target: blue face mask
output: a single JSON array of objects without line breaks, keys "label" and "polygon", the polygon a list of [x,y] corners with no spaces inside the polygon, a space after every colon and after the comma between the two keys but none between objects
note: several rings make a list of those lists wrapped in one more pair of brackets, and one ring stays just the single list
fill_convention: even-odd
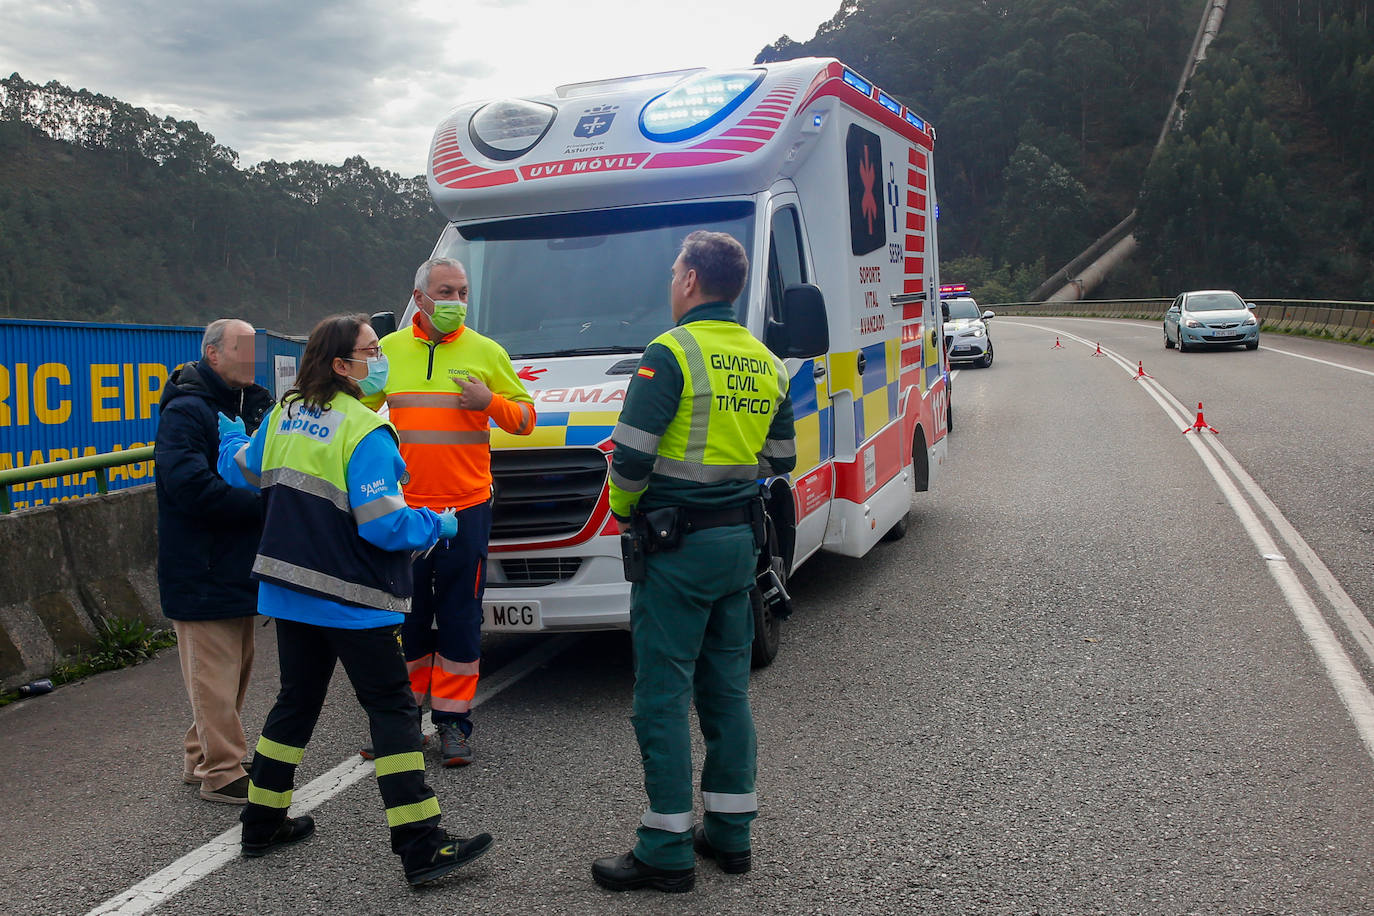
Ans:
[{"label": "blue face mask", "polygon": [[384,389],[389,374],[389,363],[387,358],[384,354],[376,357],[370,357],[365,360],[368,368],[367,376],[361,380],[356,380],[364,396],[369,396],[379,393]]}]

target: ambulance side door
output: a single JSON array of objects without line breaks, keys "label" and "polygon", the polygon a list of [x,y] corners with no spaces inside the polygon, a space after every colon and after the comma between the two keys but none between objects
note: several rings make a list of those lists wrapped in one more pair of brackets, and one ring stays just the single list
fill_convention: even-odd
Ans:
[{"label": "ambulance side door", "polygon": [[[820,547],[826,530],[833,485],[833,432],[828,381],[824,358],[806,360],[788,359],[786,363],[790,376],[790,392],[795,419],[797,463],[792,475],[796,513],[794,563],[810,555]],[[766,313],[769,320],[780,321],[783,292],[788,285],[815,282],[799,201],[794,192],[774,195],[770,202],[766,287]]]}]

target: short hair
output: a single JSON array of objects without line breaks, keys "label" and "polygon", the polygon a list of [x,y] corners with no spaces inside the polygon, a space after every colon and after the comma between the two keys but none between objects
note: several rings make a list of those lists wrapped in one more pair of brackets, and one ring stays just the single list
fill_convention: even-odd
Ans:
[{"label": "short hair", "polygon": [[688,235],[682,244],[681,253],[684,268],[695,270],[701,291],[707,296],[727,301],[734,301],[743,290],[747,279],[749,263],[744,247],[728,233],[698,230]]},{"label": "short hair", "polygon": [[206,327],[202,339],[201,354],[203,358],[206,354],[209,347],[213,347],[218,350],[223,349],[224,336],[231,325],[239,324],[248,325],[243,319],[229,318],[220,318],[209,323]]},{"label": "short hair", "polygon": [[467,275],[467,271],[462,262],[456,259],[447,257],[436,257],[425,261],[418,269],[415,275],[415,284],[414,289],[427,293],[428,285],[432,269],[437,266],[444,266],[456,268]]}]

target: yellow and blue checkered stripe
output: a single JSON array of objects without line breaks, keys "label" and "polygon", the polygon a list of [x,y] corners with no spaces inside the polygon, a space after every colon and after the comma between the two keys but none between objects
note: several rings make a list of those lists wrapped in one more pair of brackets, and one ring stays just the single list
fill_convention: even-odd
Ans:
[{"label": "yellow and blue checkered stripe", "polygon": [[832,406],[825,384],[818,386],[814,373],[815,360],[805,360],[789,383],[793,408],[797,455],[797,461],[793,476],[800,477],[832,459],[834,454],[833,427],[830,414]]},{"label": "yellow and blue checkered stripe", "polygon": [[[894,338],[856,351],[831,354],[829,360],[831,387],[832,392],[846,390],[853,393],[855,448],[859,448],[863,443],[898,416],[900,360],[900,340]],[[863,353],[866,363],[864,373],[860,377],[857,364],[859,351]]]},{"label": "yellow and blue checkered stripe", "polygon": [[592,411],[550,412],[538,411],[536,429],[528,436],[515,436],[493,426],[491,433],[491,447],[496,448],[525,448],[579,446],[597,446],[610,438],[619,417],[619,411]]}]

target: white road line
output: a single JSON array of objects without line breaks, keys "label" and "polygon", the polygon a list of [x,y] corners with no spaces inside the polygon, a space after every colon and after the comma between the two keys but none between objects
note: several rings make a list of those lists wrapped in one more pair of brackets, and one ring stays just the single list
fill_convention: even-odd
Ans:
[{"label": "white road line", "polygon": [[1374,371],[1357,368],[1302,354],[1276,348],[1268,344],[1263,344],[1262,348],[1267,351],[1299,359],[1307,360],[1338,369],[1374,377]]},{"label": "white road line", "polygon": [[[1374,759],[1374,696],[1312,598],[1240,490],[1218,462],[1218,456],[1273,525],[1278,534],[1311,575],[1325,597],[1363,651],[1374,661],[1374,628],[1318,556],[1223,444],[1212,436],[1195,435],[1189,441],[1218,486],[1265,563],[1351,717],[1367,753]],[[1192,426],[1191,411],[1154,379],[1144,379],[1142,387],[1182,432]],[[1104,348],[1102,352],[1133,377],[1137,367],[1118,353]],[[1027,325],[1095,348],[1097,344],[1060,329]]]},{"label": "white road line", "polygon": [[[125,916],[148,913],[175,895],[238,857],[241,829],[237,825],[90,911],[87,916],[114,914]],[[291,810],[293,814],[307,813],[375,771],[373,763],[355,755],[314,779],[295,794]],[[535,649],[503,668],[490,678],[482,680],[472,704],[474,708],[495,696],[577,642],[581,635],[569,634],[549,638]],[[433,731],[426,715],[425,732],[432,735]]]}]

